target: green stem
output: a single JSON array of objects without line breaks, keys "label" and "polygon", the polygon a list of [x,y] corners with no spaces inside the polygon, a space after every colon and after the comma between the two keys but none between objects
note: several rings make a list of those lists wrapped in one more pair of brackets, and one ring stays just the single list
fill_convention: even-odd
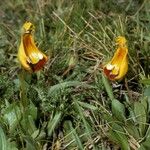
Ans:
[{"label": "green stem", "polygon": [[22,69],[20,73],[19,73],[20,87],[20,96],[23,107],[26,108],[28,104],[27,93],[26,85],[25,78],[25,74],[26,74],[25,70]]}]

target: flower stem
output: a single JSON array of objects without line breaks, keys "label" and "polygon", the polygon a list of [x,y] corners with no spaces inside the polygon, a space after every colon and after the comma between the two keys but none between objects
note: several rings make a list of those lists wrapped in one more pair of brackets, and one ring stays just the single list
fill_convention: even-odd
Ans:
[{"label": "flower stem", "polygon": [[25,79],[25,75],[26,73],[24,69],[23,68],[19,74],[20,86],[20,99],[22,103],[22,105],[25,109],[27,107],[28,103],[27,95],[27,91]]}]

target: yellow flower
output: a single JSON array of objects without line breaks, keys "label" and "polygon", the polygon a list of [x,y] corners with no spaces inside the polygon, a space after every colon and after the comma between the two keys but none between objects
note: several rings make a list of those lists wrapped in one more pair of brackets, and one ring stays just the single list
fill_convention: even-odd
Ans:
[{"label": "yellow flower", "polygon": [[21,41],[18,52],[18,58],[21,64],[24,69],[30,72],[35,72],[39,70],[44,66],[48,59],[46,55],[39,50],[36,46],[34,40],[33,35],[32,35],[35,29],[34,25],[33,24],[29,22],[25,22],[22,28],[23,32],[23,34],[21,36]]},{"label": "yellow flower", "polygon": [[116,43],[118,47],[111,61],[106,64],[103,69],[104,72],[107,77],[111,80],[119,80],[123,78],[127,72],[128,70],[128,57],[127,59],[128,49],[126,44],[126,40],[125,37],[120,36],[116,38]]}]

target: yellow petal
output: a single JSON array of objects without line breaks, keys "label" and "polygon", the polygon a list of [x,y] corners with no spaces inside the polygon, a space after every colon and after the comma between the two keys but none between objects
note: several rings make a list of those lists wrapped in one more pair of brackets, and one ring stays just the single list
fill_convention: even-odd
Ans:
[{"label": "yellow petal", "polygon": [[119,80],[123,78],[127,72],[128,68],[128,61],[127,57],[128,49],[126,45],[126,39],[123,37],[118,37],[116,40],[117,45],[118,43],[118,47],[113,57],[109,63],[105,65],[104,70],[105,75],[111,80]]},{"label": "yellow petal", "polygon": [[18,58],[21,63],[21,64],[25,69],[26,70],[30,71],[31,73],[32,70],[30,66],[27,62],[27,57],[25,53],[23,44],[22,41],[19,47],[18,54]]},{"label": "yellow petal", "polygon": [[126,41],[125,37],[121,36],[118,36],[116,39],[116,44],[120,47],[125,46],[126,45]]},{"label": "yellow petal", "polygon": [[118,76],[115,77],[115,80],[121,80],[126,74],[128,70],[128,61],[127,57],[122,61],[121,65]]},{"label": "yellow petal", "polygon": [[114,65],[114,67],[111,72],[112,75],[118,75],[119,73],[119,69],[120,69],[118,64]]},{"label": "yellow petal", "polygon": [[23,44],[25,51],[26,55],[29,57],[30,61],[32,64],[36,64],[40,59],[42,54],[41,53],[36,46],[34,42],[33,38],[31,34],[24,34],[23,37]]},{"label": "yellow petal", "polygon": [[23,30],[23,34],[26,33],[30,33],[35,30],[35,26],[31,23],[32,22],[26,21],[23,26],[22,28]]},{"label": "yellow petal", "polygon": [[26,22],[23,26],[24,32],[22,36],[21,37],[21,42],[18,52],[18,56],[19,60],[21,63],[21,64],[26,70],[34,72],[39,70],[44,66],[47,61],[47,56],[39,50],[36,46],[33,38],[32,31],[34,30],[34,26],[30,22]]}]

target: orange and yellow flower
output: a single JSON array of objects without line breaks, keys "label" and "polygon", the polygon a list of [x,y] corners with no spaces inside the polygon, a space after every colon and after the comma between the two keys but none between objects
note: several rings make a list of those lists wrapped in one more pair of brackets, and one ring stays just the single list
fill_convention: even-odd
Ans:
[{"label": "orange and yellow flower", "polygon": [[126,40],[125,37],[120,36],[116,38],[116,43],[118,47],[113,57],[110,62],[109,62],[104,66],[103,70],[106,76],[111,80],[121,80],[126,74],[128,70],[128,59],[127,55],[128,53],[128,49],[126,44]]},{"label": "orange and yellow flower", "polygon": [[35,72],[39,70],[44,66],[48,59],[46,55],[39,50],[36,46],[34,40],[33,35],[34,29],[35,31],[35,26],[30,22],[25,22],[22,28],[23,32],[23,34],[21,36],[21,41],[18,52],[18,58],[21,64],[24,69],[30,72]]}]

